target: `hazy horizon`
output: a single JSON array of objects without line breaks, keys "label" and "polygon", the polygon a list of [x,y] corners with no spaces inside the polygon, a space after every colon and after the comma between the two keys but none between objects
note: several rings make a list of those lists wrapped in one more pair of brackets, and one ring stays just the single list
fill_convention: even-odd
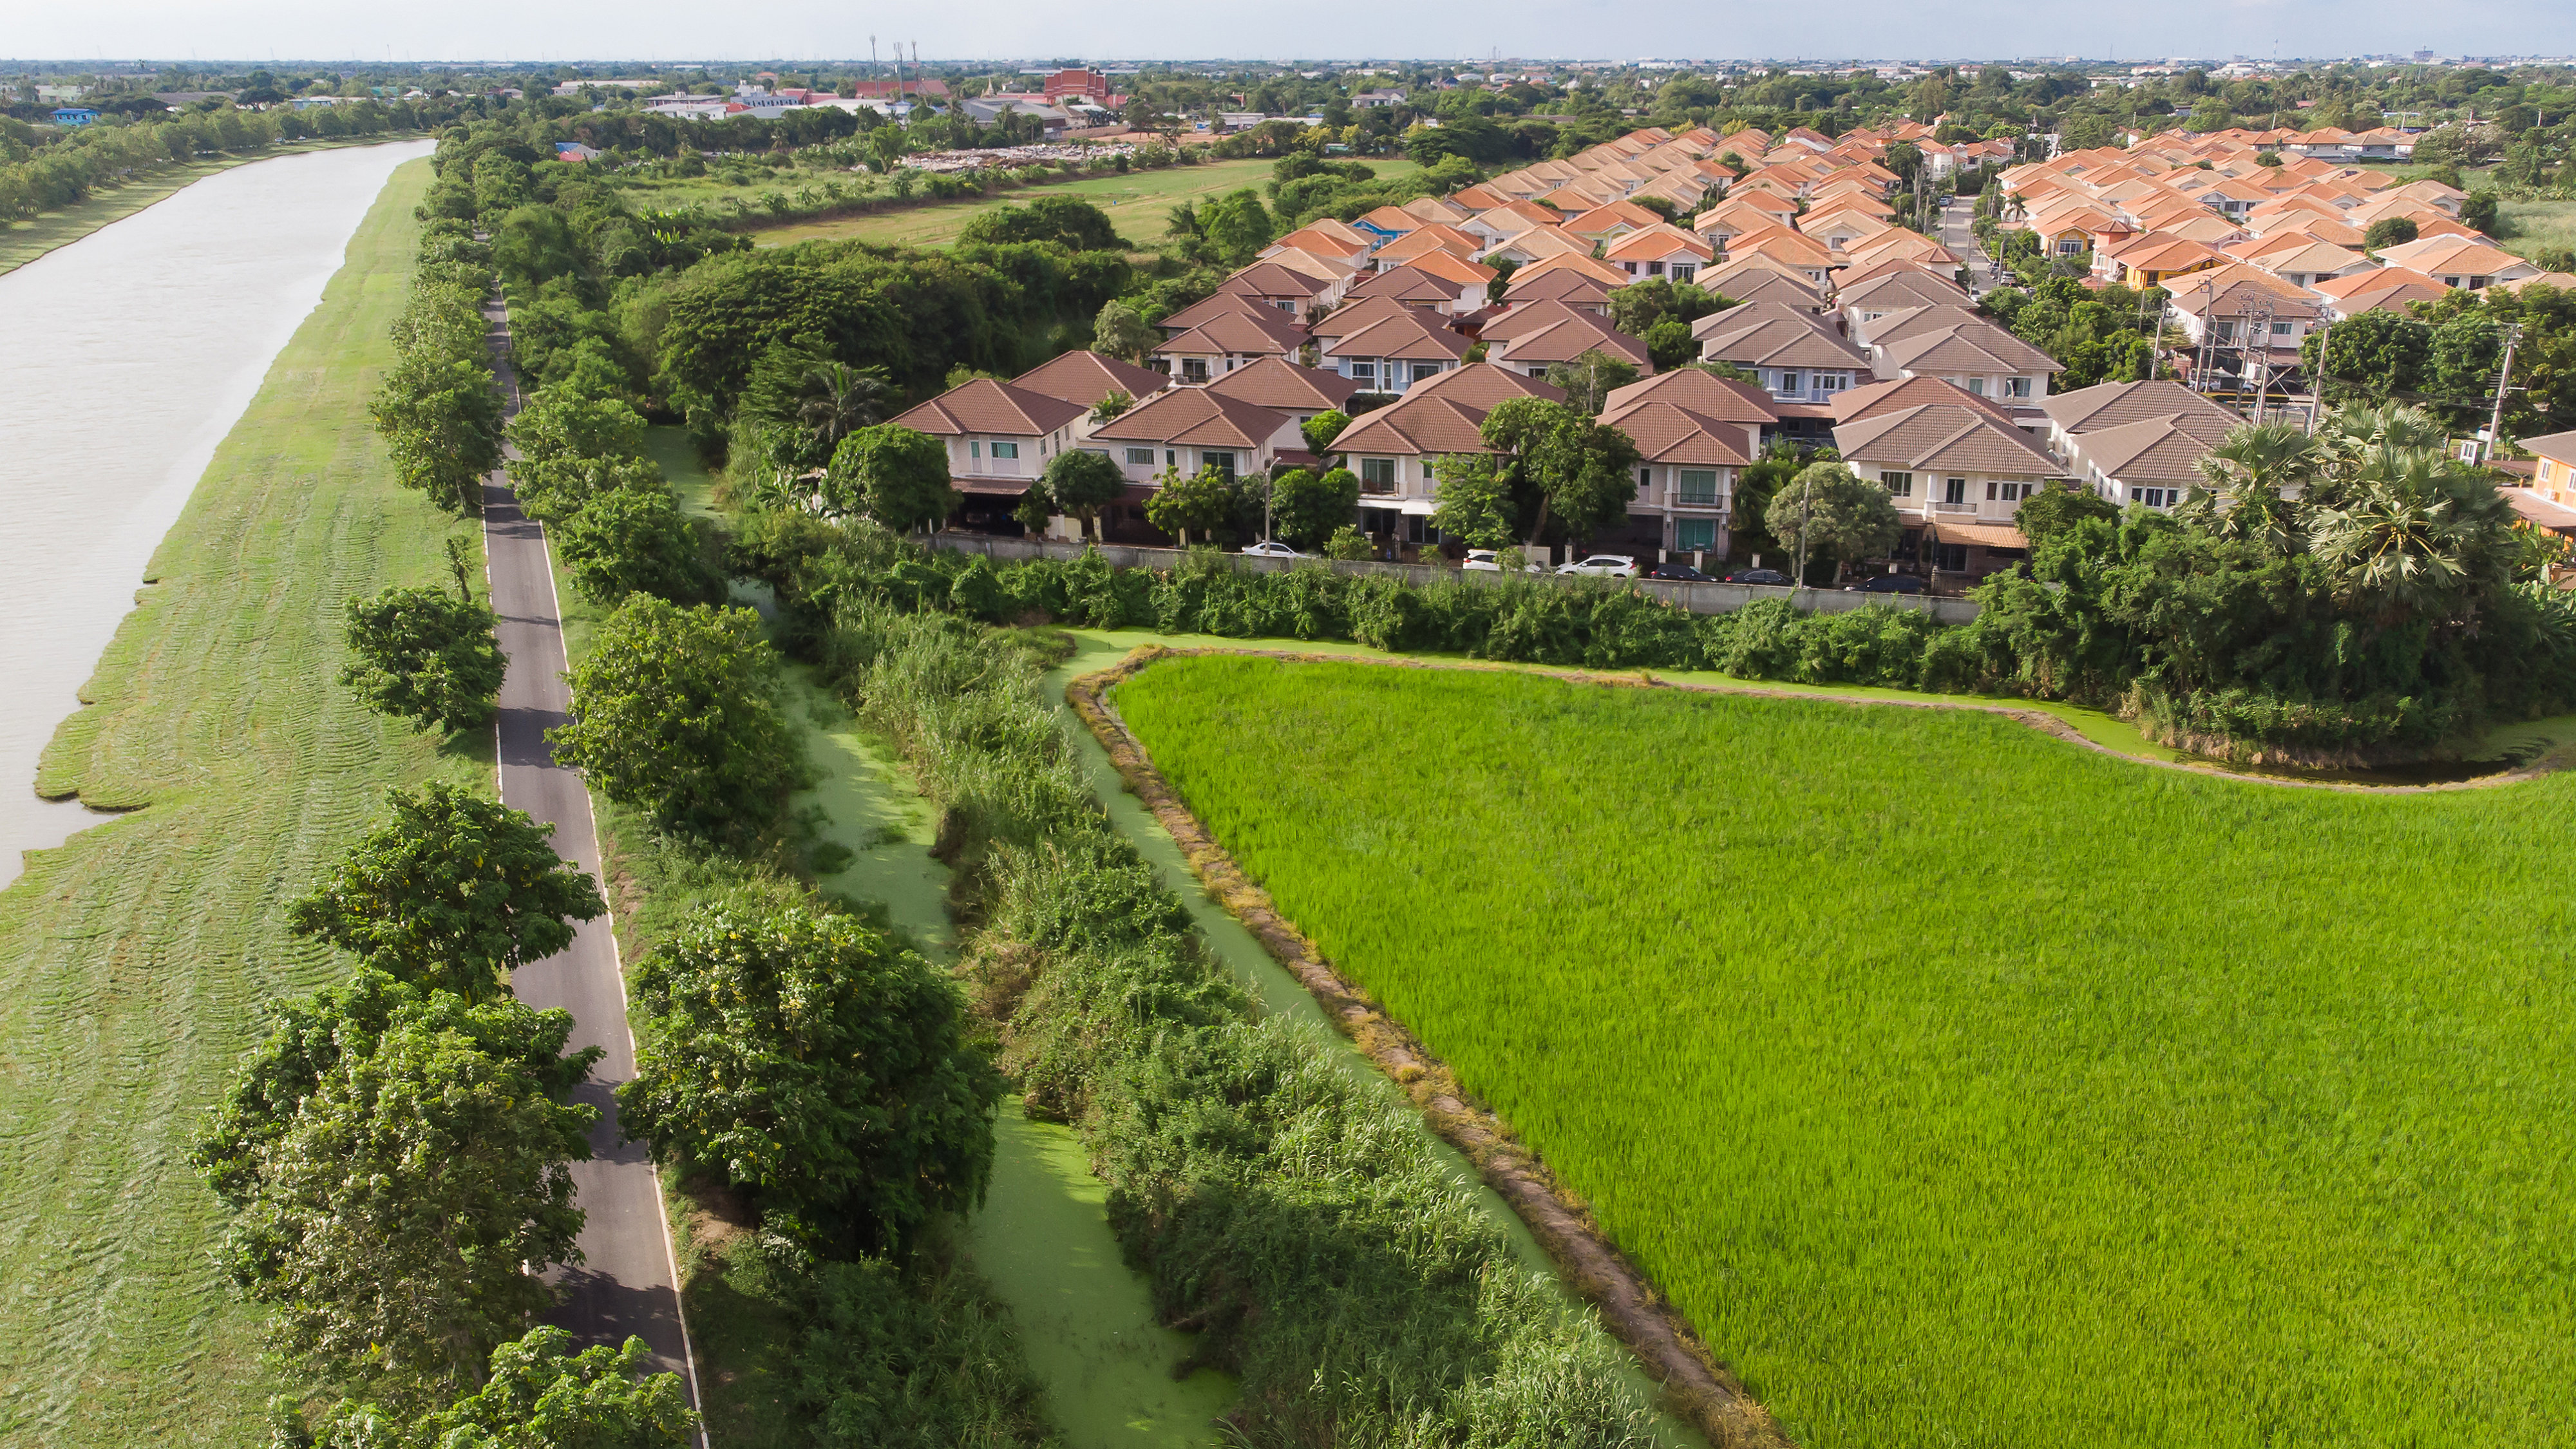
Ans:
[{"label": "hazy horizon", "polygon": [[[1312,7],[1260,0],[1221,11],[1170,0],[1084,9],[1007,0],[966,11],[943,8],[865,16],[822,0],[794,0],[729,10],[669,0],[540,8],[467,0],[414,10],[275,0],[213,5],[185,0],[101,0],[78,7],[49,7],[15,16],[6,43],[29,60],[70,67],[182,63],[520,63],[850,61],[917,43],[924,61],[983,63],[1059,56],[1115,60],[1463,59],[1478,55],[1589,60],[1698,59],[2038,60],[2077,56],[2092,60],[2334,58],[2428,50],[2440,55],[2566,55],[2576,51],[2576,7],[2559,0],[2464,0],[2433,13],[2395,0],[2189,0],[2140,16],[2133,13],[2015,14],[2006,25],[1962,26],[1952,14],[1894,0],[1853,0],[1829,25],[1833,38],[1871,37],[1869,53],[1823,50],[1809,12],[1771,9],[1655,15],[1652,34],[1639,33],[1636,10],[1596,0],[1419,5],[1347,21],[1330,38],[1374,45],[1323,44]],[[151,38],[149,55],[131,48],[138,37]]]}]

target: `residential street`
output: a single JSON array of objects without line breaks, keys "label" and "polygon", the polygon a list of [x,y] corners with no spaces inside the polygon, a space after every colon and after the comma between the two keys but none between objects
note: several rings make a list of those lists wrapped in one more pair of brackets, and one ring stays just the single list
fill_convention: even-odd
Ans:
[{"label": "residential street", "polygon": [[1956,198],[1943,210],[1940,237],[1943,246],[1959,257],[1969,267],[1971,295],[1980,297],[1998,285],[1990,274],[1991,260],[1978,244],[1972,229],[1976,199],[1972,194]]},{"label": "residential street", "polygon": [[[578,1204],[588,1216],[578,1242],[585,1262],[558,1273],[569,1292],[554,1319],[585,1342],[616,1343],[638,1335],[652,1348],[655,1369],[680,1372],[694,1406],[698,1390],[676,1289],[675,1264],[655,1170],[641,1144],[621,1143],[613,1088],[634,1076],[634,1049],[616,948],[609,920],[581,924],[567,950],[519,970],[513,984],[520,999],[537,1008],[568,1008],[576,1020],[571,1047],[600,1046],[606,1053],[575,1097],[602,1112],[590,1136],[594,1158],[573,1166]],[[497,726],[502,801],[556,827],[552,844],[565,859],[600,878],[600,851],[589,798],[579,772],[554,764],[544,731],[567,720],[566,652],[543,526],[521,513],[506,475],[496,470],[485,481],[483,498],[489,590],[507,663]],[[488,303],[497,375],[516,412],[516,387],[501,308]]]}]

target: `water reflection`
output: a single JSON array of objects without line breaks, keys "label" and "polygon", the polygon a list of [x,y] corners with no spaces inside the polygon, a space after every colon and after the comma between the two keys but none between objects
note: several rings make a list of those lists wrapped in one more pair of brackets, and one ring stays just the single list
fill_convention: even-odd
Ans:
[{"label": "water reflection", "polygon": [[0,859],[0,884],[19,874],[22,851],[57,845],[73,831],[104,818],[70,803],[38,801],[31,789],[40,753],[133,600],[145,567],[222,438],[248,405],[272,360],[319,299],[358,224],[397,164],[429,153],[425,140],[273,158],[215,174],[128,218],[0,277]]}]

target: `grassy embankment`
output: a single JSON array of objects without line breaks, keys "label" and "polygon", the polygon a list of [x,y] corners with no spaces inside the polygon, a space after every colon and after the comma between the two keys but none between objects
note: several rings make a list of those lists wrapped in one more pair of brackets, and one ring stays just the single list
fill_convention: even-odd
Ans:
[{"label": "grassy embankment", "polygon": [[[969,218],[994,206],[1054,195],[1074,195],[1103,208],[1125,240],[1143,250],[1165,241],[1168,210],[1177,203],[1195,203],[1249,187],[1259,190],[1270,178],[1275,161],[1257,158],[1088,177],[1081,180],[1008,191],[996,195],[821,222],[803,223],[753,233],[755,245],[772,246],[819,239],[850,240],[929,247],[953,244]],[[1419,169],[1408,160],[1371,158],[1365,161],[1381,179],[1394,180]]]},{"label": "grassy embankment", "polygon": [[191,162],[115,187],[101,189],[85,201],[63,211],[43,213],[33,220],[0,224],[0,275],[169,197],[195,181],[236,166],[282,155],[409,139],[399,134],[364,138],[290,143],[251,155],[228,156]]},{"label": "grassy embankment", "polygon": [[[2543,248],[2576,246],[2576,201],[2503,199],[2498,202],[2498,220],[2506,235],[2495,242],[2503,249],[2529,259]],[[2394,185],[2421,178],[2438,167],[2410,164],[2395,165],[2368,164],[2368,169],[2391,177]],[[2489,182],[2493,166],[2461,168],[2462,177],[2473,190]]]},{"label": "grassy embankment", "polygon": [[1158,665],[1117,692],[1117,704],[1200,816],[1343,971],[1374,991],[1553,1165],[1803,1444],[2526,1444],[2568,1437],[2576,1304],[2553,1232],[2575,1194],[2569,916],[2545,892],[2576,777],[2457,793],[2365,797],[2189,777],[2092,754],[1997,717],[1579,686],[1529,675],[1203,658]]},{"label": "grassy embankment", "polygon": [[183,1160],[225,1072],[254,1037],[264,1003],[321,984],[341,970],[323,949],[288,939],[278,912],[365,825],[389,786],[433,777],[490,784],[489,737],[478,734],[447,746],[366,712],[338,684],[341,601],[385,586],[442,580],[441,542],[459,527],[392,482],[364,404],[391,352],[386,330],[405,297],[427,164],[401,167],[353,237],[347,262],[276,362],[154,558],[147,587],[83,692],[94,703],[62,726],[46,756],[39,784],[106,807],[149,807],[36,856],[0,900],[0,1221],[0,1283],[0,1440],[77,1445],[250,1442],[270,1383],[258,1368],[255,1316],[229,1300],[208,1253],[223,1228],[221,1210]]}]

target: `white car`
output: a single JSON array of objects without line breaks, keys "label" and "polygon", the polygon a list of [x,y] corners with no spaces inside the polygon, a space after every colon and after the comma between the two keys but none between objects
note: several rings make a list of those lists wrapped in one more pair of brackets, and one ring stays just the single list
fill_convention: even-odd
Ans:
[{"label": "white car", "polygon": [[[1464,571],[1502,572],[1498,550],[1470,549],[1461,567]],[[1535,563],[1524,563],[1523,571],[1527,573],[1543,573],[1545,568]]]},{"label": "white car", "polygon": [[1632,578],[1637,576],[1639,571],[1635,559],[1629,556],[1603,554],[1590,556],[1561,566],[1555,572],[1561,576],[1590,576]]},{"label": "white car", "polygon": [[1297,559],[1306,557],[1289,546],[1274,540],[1265,540],[1245,547],[1241,551],[1244,555],[1288,559]]}]

